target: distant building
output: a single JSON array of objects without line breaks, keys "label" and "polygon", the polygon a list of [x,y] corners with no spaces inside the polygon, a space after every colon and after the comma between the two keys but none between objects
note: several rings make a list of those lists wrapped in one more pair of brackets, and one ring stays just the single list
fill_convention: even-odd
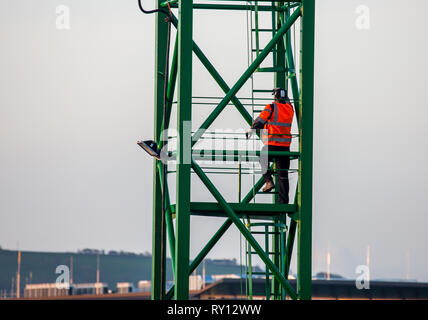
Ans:
[{"label": "distant building", "polygon": [[218,265],[227,266],[235,266],[237,263],[236,259],[206,259],[207,262]]},{"label": "distant building", "polygon": [[330,276],[330,278],[327,272],[318,272],[313,278],[313,280],[345,280],[347,279],[338,274],[335,274],[331,273]]},{"label": "distant building", "polygon": [[[355,281],[343,279],[341,280],[312,280],[312,299],[317,300],[354,299],[366,299],[370,300],[383,299],[428,299],[428,283],[392,282],[371,281],[369,290],[363,289],[359,290],[356,286]],[[242,289],[243,283],[241,279],[223,279],[206,287],[204,290],[194,293],[191,299],[246,299],[245,293]],[[253,299],[266,299],[266,281],[263,279],[253,279],[252,285],[253,295]],[[289,280],[290,285],[295,289],[297,285],[297,280]]]},{"label": "distant building", "polygon": [[34,298],[57,297],[73,295],[81,295],[90,294],[94,295],[108,294],[108,285],[105,283],[94,283],[72,284],[67,287],[69,288],[63,288],[59,286],[55,283],[43,283],[39,284],[27,284],[24,289],[24,298]]},{"label": "distant building", "polygon": [[118,282],[116,286],[117,288],[117,293],[122,294],[131,293],[135,291],[133,283],[129,282]]},{"label": "distant building", "polygon": [[416,283],[419,281],[416,279],[410,279],[392,278],[377,278],[372,280],[372,281],[387,282],[403,282]]},{"label": "distant building", "polygon": [[189,290],[192,291],[197,291],[201,289],[202,289],[203,284],[203,280],[201,275],[191,275],[189,278]]},{"label": "distant building", "polygon": [[147,280],[142,280],[138,282],[138,291],[141,292],[150,292],[151,290],[151,281]]},{"label": "distant building", "polygon": [[79,249],[77,253],[84,254],[100,255],[104,255],[105,253],[105,251],[104,250],[100,250],[96,249],[84,248],[86,249],[80,250]]},{"label": "distant building", "polygon": [[43,283],[41,284],[26,284],[25,288],[24,289],[24,298],[32,298],[53,297],[66,296],[70,295],[70,288],[59,288],[57,284],[55,283]]},{"label": "distant building", "polygon": [[[369,290],[363,289],[359,290],[353,280],[312,280],[312,298],[324,300],[343,299],[428,299],[428,283],[392,282],[371,281]],[[124,299],[137,300],[150,300],[150,296],[151,281],[139,281],[139,287],[143,292],[134,292],[122,295],[120,294],[89,294],[78,296],[72,295],[68,295],[66,290],[59,292],[55,291],[57,284],[44,284],[28,285],[24,292],[25,298],[34,299],[58,299],[58,294],[65,294],[64,299],[76,299],[91,300],[95,299],[108,300]],[[232,279],[223,279],[207,285],[204,289],[191,291],[190,299],[194,300],[203,299],[247,299],[245,289],[245,279]],[[253,280],[252,285],[253,299],[257,300],[262,299],[266,299],[266,279],[258,278]],[[297,285],[297,280],[289,280],[290,285],[295,289]]]},{"label": "distant building", "polygon": [[94,294],[96,295],[107,294],[108,292],[108,285],[105,283],[98,282],[100,283],[93,283],[73,284],[71,286],[71,294],[74,295]]},{"label": "distant building", "polygon": [[189,290],[192,291],[198,291],[204,288],[204,284],[206,286],[216,281],[218,281],[224,279],[240,279],[240,276],[235,274],[220,274],[218,275],[213,275],[205,276],[205,282],[201,275],[191,275],[189,278]]},{"label": "distant building", "polygon": [[213,281],[218,281],[224,279],[238,279],[242,278],[238,275],[234,274],[219,274],[217,275],[211,275]]}]

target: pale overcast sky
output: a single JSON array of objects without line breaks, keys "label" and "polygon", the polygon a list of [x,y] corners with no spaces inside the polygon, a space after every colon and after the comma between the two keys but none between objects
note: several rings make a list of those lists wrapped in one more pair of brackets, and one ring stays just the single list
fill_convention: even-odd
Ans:
[{"label": "pale overcast sky", "polygon": [[[3,248],[42,251],[74,251],[85,248],[150,252],[152,235],[152,160],[135,144],[138,139],[153,137],[154,16],[140,14],[135,0],[0,0],[0,182],[0,244]],[[327,251],[331,251],[331,271],[352,278],[357,265],[366,263],[366,247],[370,246],[371,278],[412,278],[428,282],[427,225],[427,128],[426,124],[428,57],[426,15],[428,3],[422,0],[401,1],[395,0],[319,0],[317,4],[316,39],[314,150],[313,272],[325,271]],[[245,14],[196,11],[194,18],[194,38],[228,83],[232,85],[247,67]],[[192,218],[191,251],[192,258],[223,221],[213,218]],[[232,227],[210,254],[210,258],[239,258],[239,233]],[[221,91],[195,58],[193,95],[220,95]],[[56,7],[63,4],[70,8],[71,30],[56,30]],[[370,9],[370,29],[361,31],[356,26],[356,7],[364,5]],[[231,107],[230,116],[221,118],[214,124],[219,128],[246,127]],[[212,180],[228,195],[235,196],[237,188],[217,177]],[[202,122],[209,109],[194,108],[195,127]],[[192,199],[208,199],[206,189],[200,189]],[[154,1],[143,1],[149,9]]]}]

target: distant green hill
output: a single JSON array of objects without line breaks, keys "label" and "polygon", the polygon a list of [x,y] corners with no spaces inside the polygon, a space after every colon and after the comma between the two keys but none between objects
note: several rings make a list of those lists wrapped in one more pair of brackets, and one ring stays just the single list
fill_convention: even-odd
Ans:
[{"label": "distant green hill", "polygon": [[[87,249],[77,253],[68,252],[60,253],[21,251],[21,293],[26,283],[54,283],[58,276],[55,272],[57,266],[62,265],[70,266],[70,260],[73,256],[73,283],[92,283],[96,281],[97,258],[98,254],[96,250]],[[100,253],[100,281],[108,284],[110,289],[116,289],[116,282],[133,282],[136,287],[138,280],[151,280],[151,255],[136,254],[110,251],[108,254]],[[18,251],[4,250],[0,249],[0,290],[10,292],[13,278],[15,282],[14,291],[16,291],[16,283],[17,261]],[[241,267],[233,260],[214,260],[206,259],[206,275],[219,274],[241,274]],[[171,262],[168,258],[167,277],[168,280],[172,280]],[[196,272],[199,274],[203,273],[200,266]]]}]

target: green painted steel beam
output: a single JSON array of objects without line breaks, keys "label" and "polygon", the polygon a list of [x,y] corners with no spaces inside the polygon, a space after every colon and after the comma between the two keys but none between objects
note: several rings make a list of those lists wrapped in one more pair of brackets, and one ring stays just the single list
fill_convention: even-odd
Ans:
[{"label": "green painted steel beam", "polygon": [[[193,157],[194,160],[206,160],[204,161],[210,160],[223,161],[227,161],[240,162],[238,161],[245,162],[259,162],[259,157],[254,156],[250,156],[236,155],[231,154],[207,155],[209,154],[202,155],[194,154]],[[296,159],[298,157],[296,157],[292,159]]]},{"label": "green painted steel beam", "polygon": [[[283,253],[281,244],[282,238],[280,227],[278,225],[285,220],[284,215],[282,215],[275,218],[274,233],[272,236],[272,250],[275,254],[273,260],[274,263],[281,272],[281,273],[285,275],[283,271],[282,264],[282,257]],[[275,300],[278,300],[280,297],[281,288],[278,280],[274,278],[272,280],[272,288]]]},{"label": "green painted steel beam", "polygon": [[[268,2],[273,3],[271,2],[286,3],[300,3],[303,1],[301,0],[279,0],[275,1],[269,0],[255,0],[258,2]],[[244,0],[212,0],[215,1],[224,1],[229,2],[238,1],[242,2]]]},{"label": "green painted steel beam", "polygon": [[312,291],[312,256],[312,202],[313,138],[313,116],[314,64],[315,0],[303,0],[303,13],[301,27],[302,38],[301,41],[302,48],[301,55],[301,95],[302,99],[301,112],[300,145],[301,157],[299,162],[300,168],[299,182],[300,189],[299,193],[300,197],[299,201],[300,221],[298,225],[298,235],[297,244],[298,248],[297,271],[298,275],[297,284],[299,299],[311,299]]},{"label": "green painted steel beam", "polygon": [[191,144],[192,78],[192,37],[193,23],[192,0],[188,0],[179,2],[178,49],[178,94],[177,117],[177,144],[176,205],[176,246],[175,283],[176,287],[175,294],[175,300],[185,300],[189,299],[189,259],[190,237],[190,208],[191,186]]},{"label": "green painted steel beam", "polygon": [[[167,92],[167,96],[166,121],[166,128],[164,128],[162,123],[162,129],[159,136],[159,143],[158,145],[161,149],[164,143],[162,135],[165,129],[169,127],[170,120],[175,89],[176,85],[178,64],[177,62],[178,48],[178,35],[177,33],[174,49],[172,61],[171,65],[170,78],[168,83]],[[164,139],[166,140],[166,136]]]},{"label": "green painted steel beam", "polygon": [[268,267],[272,273],[280,282],[290,296],[292,298],[296,300],[297,296],[293,288],[285,277],[281,273],[278,269],[251,234],[250,232],[235,213],[231,207],[225,200],[219,191],[215,187],[202,170],[196,162],[192,161],[192,167],[202,181],[210,192],[218,202],[229,217],[232,221],[237,227],[241,233],[247,240],[251,246],[257,253],[261,259],[266,265],[267,269]]},{"label": "green painted steel beam", "polygon": [[223,150],[219,149],[215,150],[211,149],[192,149],[192,157],[199,156],[203,157],[205,156],[209,157],[214,156],[220,156],[218,157],[227,156],[240,156],[244,157],[247,156],[251,157],[268,156],[268,155],[273,157],[278,156],[287,156],[297,158],[300,156],[300,153],[295,151],[272,151],[248,150]]},{"label": "green painted steel beam", "polygon": [[[284,40],[285,45],[288,69],[293,73],[290,77],[290,82],[291,88],[293,95],[295,112],[298,126],[300,126],[300,120],[301,116],[300,111],[300,95],[297,78],[296,76],[297,72],[295,69],[295,65],[293,53],[293,49],[291,39],[291,33],[289,29]],[[285,22],[289,17],[290,13],[290,9],[288,7],[285,13]]]},{"label": "green painted steel beam", "polygon": [[[193,149],[192,152],[192,158],[195,160],[211,160],[226,161],[224,160],[233,161],[254,162],[258,162],[260,156],[289,156],[291,161],[300,158],[300,153],[292,151],[291,152],[285,151],[268,151],[270,152],[255,150],[215,150]],[[174,160],[177,153],[175,150],[170,153],[170,160]]]},{"label": "green painted steel beam", "polygon": [[[252,220],[266,220],[273,221],[275,217],[279,215],[278,213],[274,214],[268,214],[265,212],[257,213],[259,212],[255,212],[250,214],[240,213],[236,213],[239,218],[248,218]],[[216,217],[223,218],[228,217],[227,212],[226,214],[224,210],[218,211],[211,211],[207,213],[206,211],[193,211],[191,212],[192,216],[207,217]],[[292,213],[289,214],[292,215]]]},{"label": "green painted steel beam", "polygon": [[[287,64],[285,48],[283,41],[278,41],[276,51],[274,58],[274,68],[277,68],[287,70],[288,67]],[[274,87],[287,89],[287,71],[281,72],[275,72]],[[281,19],[285,21],[285,17],[283,12],[278,12],[273,18],[273,24],[277,30],[281,27],[280,23]],[[276,24],[276,20],[278,23]]]},{"label": "green painted steel beam", "polygon": [[[249,10],[253,11],[256,10],[256,6],[252,5],[238,5],[218,4],[214,4],[197,3],[193,4],[193,9],[198,9],[219,10]],[[275,7],[264,5],[266,6],[257,6],[258,11],[262,11],[269,12],[273,10],[276,11],[282,11],[284,10],[280,7]],[[170,4],[171,8],[176,8],[178,4]]]},{"label": "green painted steel beam", "polygon": [[[153,205],[153,214],[152,249],[152,271],[151,275],[152,283],[152,289],[151,298],[154,300],[162,300],[161,276],[162,268],[161,269],[162,249],[161,251],[162,234],[161,230],[162,230],[161,218],[162,214],[162,192],[160,184],[160,178],[158,174],[157,170],[154,170],[154,182]],[[153,164],[156,166],[156,163]]]},{"label": "green painted steel beam", "polygon": [[301,10],[296,9],[290,17],[285,23],[277,32],[271,40],[247,69],[218,105],[203,123],[198,131],[194,134],[192,139],[192,143],[195,144],[205,131],[214,121],[223,110],[226,106],[251,76],[265,59],[275,46],[277,42],[281,40],[283,36],[301,15]]},{"label": "green painted steel beam", "polygon": [[[284,69],[284,71],[275,72],[274,77],[274,87],[287,89],[287,77],[288,69],[287,65],[285,47],[283,41],[278,41],[275,52],[273,52],[273,57],[274,69]],[[281,25],[280,23],[281,19],[285,20],[284,12],[276,12],[276,13],[272,11],[272,32],[277,29],[280,29]],[[275,174],[274,179],[275,185],[279,186],[279,176]],[[279,199],[279,194],[274,194],[273,199],[274,203],[278,203]],[[277,289],[275,282],[273,279],[274,285],[274,290]],[[289,34],[288,30],[285,35]]]},{"label": "green painted steel beam", "polygon": [[[174,274],[175,266],[175,237],[173,221],[171,207],[169,194],[168,189],[168,184],[166,184],[165,191],[165,205],[166,211],[165,209],[166,219],[166,225],[168,233],[168,237],[172,264],[173,272]],[[162,190],[163,190],[163,172],[162,167],[159,161],[157,163],[158,172],[160,177],[160,181]]]},{"label": "green painted steel beam", "polygon": [[[271,291],[269,275],[269,269],[267,268],[265,268],[265,288],[266,300],[270,300]],[[268,254],[269,254],[269,241],[268,226],[265,226],[265,247],[264,252]],[[277,267],[274,261],[273,264]]]},{"label": "green painted steel beam", "polygon": [[170,79],[168,84],[167,95],[167,99],[168,105],[166,119],[167,117],[167,124],[169,124],[171,114],[172,110],[172,106],[174,98],[175,89],[176,85],[178,68],[178,34],[177,32],[176,39],[171,66]]},{"label": "green painted steel beam", "polygon": [[[163,270],[161,269],[163,256],[162,251],[162,192],[160,177],[157,168],[157,161],[153,160],[153,215],[152,248],[152,290],[151,297],[155,300],[163,299],[162,276]],[[156,41],[155,56],[155,93],[154,102],[155,106],[154,117],[154,137],[159,137],[162,130],[164,97],[164,76],[166,58],[167,38],[167,24],[162,15],[156,15],[156,33],[155,37]],[[158,8],[162,0],[157,0],[157,6]]]},{"label": "green painted steel beam", "polygon": [[[178,34],[175,42],[174,52],[172,61],[170,78],[168,83],[167,90],[167,97],[166,116],[165,125],[162,120],[161,131],[159,132],[158,143],[159,148],[163,147],[166,137],[162,135],[164,135],[164,131],[169,127],[169,123],[174,92],[177,74],[177,62],[178,40]],[[166,183],[165,192],[165,206],[166,210],[165,215],[166,226],[168,233],[168,238],[173,271],[174,275],[175,265],[175,240],[174,227],[172,218],[172,214],[170,208],[170,201],[168,189],[168,185]],[[163,191],[163,172],[161,164],[158,160],[157,165],[158,173],[160,177],[160,183]]]},{"label": "green painted steel beam", "polygon": [[258,157],[262,155],[266,156],[269,155],[274,157],[277,156],[286,156],[298,158],[300,155],[300,153],[296,151],[271,151],[249,150],[223,150],[219,149],[215,150],[211,149],[212,150],[206,149],[192,149],[192,156],[198,155],[202,156],[219,155],[224,155],[247,156],[254,156]]},{"label": "green painted steel beam", "polygon": [[256,4],[254,12],[254,16],[255,32],[255,41],[256,47],[255,49],[256,55],[259,55],[260,50],[259,31],[258,33],[259,25],[259,21],[258,6],[256,1],[255,5]]},{"label": "green painted steel beam", "polygon": [[[178,0],[169,0],[171,1],[166,1],[162,2],[161,6],[164,7],[168,7],[168,5],[171,7],[176,7],[179,2]],[[301,3],[301,0],[279,0],[274,2],[283,3]],[[234,2],[232,1],[242,2],[242,0],[218,0],[221,1]],[[259,0],[256,2],[272,2],[272,0]],[[199,4],[195,4],[193,5],[195,8],[195,5],[201,5]],[[244,9],[242,10],[247,10],[245,9]],[[270,6],[269,8],[271,8]]]},{"label": "green painted steel beam", "polygon": [[[272,37],[274,37],[276,28],[276,14],[284,10],[278,6],[276,6],[274,2],[272,2],[271,9],[271,23],[272,33]],[[276,58],[278,47],[281,43],[281,41],[278,41],[277,45],[276,43],[277,48],[276,50],[272,50],[273,62],[275,68],[277,65],[277,56]]]},{"label": "green painted steel beam", "polygon": [[[293,204],[283,204],[261,203],[244,203],[228,203],[231,208],[236,213],[248,214],[255,213],[270,215],[276,215],[284,213],[292,213],[297,211],[297,205]],[[222,207],[219,203],[215,202],[192,202],[190,207],[192,211],[208,212],[213,211],[223,211]]]},{"label": "green painted steel beam", "polygon": [[293,249],[296,232],[297,222],[291,219],[290,223],[287,241],[286,243],[285,260],[284,265],[285,263],[285,274],[287,278],[288,276],[291,262]]},{"label": "green painted steel beam", "polygon": [[[249,204],[239,203],[228,203],[239,217],[245,218],[247,216],[253,219],[274,219],[278,216],[286,213],[291,216],[297,212],[297,205],[293,204],[283,204],[261,203],[253,203]],[[191,214],[193,215],[209,217],[227,217],[226,213],[218,203],[202,202],[191,202]],[[176,211],[176,207],[173,203],[170,208],[173,215]]]}]

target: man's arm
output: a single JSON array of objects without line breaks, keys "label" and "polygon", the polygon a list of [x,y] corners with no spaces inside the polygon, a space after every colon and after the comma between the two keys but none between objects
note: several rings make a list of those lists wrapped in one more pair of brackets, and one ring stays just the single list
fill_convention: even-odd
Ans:
[{"label": "man's arm", "polygon": [[246,132],[247,139],[250,136],[253,130],[259,130],[264,128],[264,126],[270,117],[272,113],[272,105],[270,104],[265,107],[265,108],[260,114],[254,121],[252,125],[250,130]]},{"label": "man's arm", "polygon": [[255,129],[258,130],[263,128],[266,122],[266,121],[259,117],[257,117],[254,121],[251,127],[251,129]]}]

